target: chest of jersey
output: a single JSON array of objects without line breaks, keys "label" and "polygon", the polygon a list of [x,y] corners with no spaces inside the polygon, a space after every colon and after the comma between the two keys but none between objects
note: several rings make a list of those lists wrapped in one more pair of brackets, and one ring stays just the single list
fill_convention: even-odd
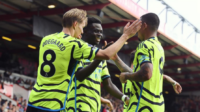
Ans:
[{"label": "chest of jersey", "polygon": [[[91,75],[88,77],[90,78],[97,81],[101,81],[101,74],[103,65],[102,62],[101,62]],[[94,61],[91,61],[87,59],[83,61],[83,66],[85,67],[87,66],[92,62]]]}]

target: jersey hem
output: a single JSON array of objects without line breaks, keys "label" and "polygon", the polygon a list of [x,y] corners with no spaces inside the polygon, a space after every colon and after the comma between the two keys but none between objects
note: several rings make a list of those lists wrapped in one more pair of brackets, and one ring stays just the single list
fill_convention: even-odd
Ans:
[{"label": "jersey hem", "polygon": [[44,108],[35,106],[30,104],[28,104],[28,106],[42,110],[49,111],[60,111],[66,109],[64,108],[53,110]]}]

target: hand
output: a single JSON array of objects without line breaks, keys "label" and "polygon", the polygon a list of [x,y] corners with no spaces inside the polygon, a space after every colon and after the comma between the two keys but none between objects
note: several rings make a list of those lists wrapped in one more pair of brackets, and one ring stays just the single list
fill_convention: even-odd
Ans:
[{"label": "hand", "polygon": [[142,24],[141,21],[142,20],[135,20],[131,25],[129,21],[124,28],[123,33],[124,34],[128,36],[130,38],[134,36],[140,29]]},{"label": "hand", "polygon": [[126,77],[126,73],[129,73],[127,72],[122,72],[119,77],[121,83],[126,83],[127,81]]},{"label": "hand", "polygon": [[113,41],[112,41],[107,44],[107,41],[104,41],[104,47],[103,45],[102,49],[105,49],[114,43]]},{"label": "hand", "polygon": [[108,106],[109,107],[109,111],[112,112],[113,110],[113,106],[111,102],[107,99],[104,99],[102,103]]},{"label": "hand", "polygon": [[125,102],[128,107],[129,104],[129,99],[130,101],[129,97],[126,97]]},{"label": "hand", "polygon": [[177,84],[173,86],[173,88],[176,94],[180,94],[182,92],[182,88],[180,84],[179,83],[175,83]]}]

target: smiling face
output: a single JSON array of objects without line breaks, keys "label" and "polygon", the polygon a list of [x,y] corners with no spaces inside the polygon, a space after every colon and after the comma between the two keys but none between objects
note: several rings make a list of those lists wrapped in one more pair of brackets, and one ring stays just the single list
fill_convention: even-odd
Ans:
[{"label": "smiling face", "polygon": [[87,40],[86,41],[90,44],[94,45],[98,45],[100,42],[103,36],[103,31],[102,27],[100,23],[92,23],[89,29],[87,29],[85,33],[87,33],[86,36]]}]

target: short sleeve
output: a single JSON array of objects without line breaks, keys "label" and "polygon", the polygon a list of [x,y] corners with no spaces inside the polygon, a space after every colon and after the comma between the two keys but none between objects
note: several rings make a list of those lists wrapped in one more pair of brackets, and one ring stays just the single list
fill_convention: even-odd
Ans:
[{"label": "short sleeve", "polygon": [[75,42],[77,43],[73,45],[76,45],[73,47],[74,51],[73,54],[73,58],[77,60],[84,59],[86,59],[93,60],[97,53],[99,49],[98,48],[87,43],[81,40],[77,40],[79,39],[71,41],[69,42]]},{"label": "short sleeve", "polygon": [[152,44],[150,44],[146,42],[144,43],[139,44],[138,48],[136,49],[138,50],[137,53],[138,51],[137,55],[137,59],[139,62],[140,66],[144,63],[152,63],[153,57],[153,53],[151,47],[152,49],[151,45]]},{"label": "short sleeve", "polygon": [[110,77],[110,76],[107,66],[107,62],[105,61],[103,61],[102,71],[101,76],[101,81],[102,81]]}]

